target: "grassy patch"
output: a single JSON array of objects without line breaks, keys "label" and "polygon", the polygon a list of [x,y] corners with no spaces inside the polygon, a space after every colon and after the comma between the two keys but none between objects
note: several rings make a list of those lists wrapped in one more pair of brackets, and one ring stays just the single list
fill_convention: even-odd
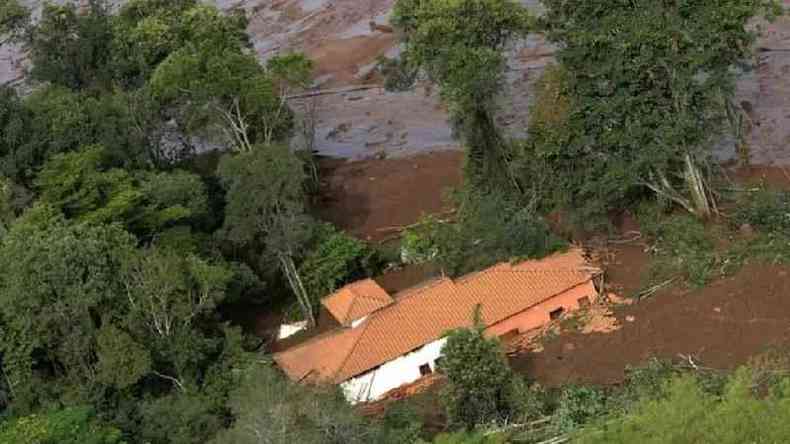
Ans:
[{"label": "grassy patch", "polygon": [[640,212],[639,219],[643,232],[653,241],[651,252],[654,259],[648,272],[648,281],[651,285],[668,279],[680,277],[691,286],[700,287],[709,282],[719,271],[720,255],[717,254],[714,234],[700,221],[691,215],[681,214],[662,215],[658,209],[651,207]]}]

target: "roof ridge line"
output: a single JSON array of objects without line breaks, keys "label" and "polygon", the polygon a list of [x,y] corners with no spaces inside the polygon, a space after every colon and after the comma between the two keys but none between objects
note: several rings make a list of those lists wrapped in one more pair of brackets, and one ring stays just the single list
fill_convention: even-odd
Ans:
[{"label": "roof ridge line", "polygon": [[398,299],[393,298],[396,303],[404,299],[408,299],[412,297],[416,296],[426,291],[447,281],[448,281],[454,285],[454,280],[445,276],[441,276],[427,281],[417,285],[398,292],[396,292],[394,296],[401,295]]},{"label": "roof ridge line", "polygon": [[[342,325],[347,321],[351,314],[353,309],[357,302],[360,296],[356,291],[354,291],[353,287],[349,287],[347,291],[350,291],[353,296],[352,300],[343,316],[344,318],[341,322]],[[353,322],[353,318],[349,321]]]},{"label": "roof ridge line", "polygon": [[[369,318],[364,321],[364,325],[362,327],[363,331],[360,331],[354,342],[353,346],[350,348],[348,352],[339,365],[332,374],[332,380],[334,381],[344,368],[358,346],[361,341],[361,339],[367,331],[368,328],[371,323]],[[376,313],[374,312],[371,316]]]},{"label": "roof ridge line", "polygon": [[332,336],[336,336],[345,332],[351,329],[341,324],[340,326],[331,329],[321,333],[315,336],[305,339],[304,341],[289,347],[284,350],[279,351],[272,354],[275,355],[285,353],[294,350],[299,349],[318,341],[322,340],[327,339]]}]

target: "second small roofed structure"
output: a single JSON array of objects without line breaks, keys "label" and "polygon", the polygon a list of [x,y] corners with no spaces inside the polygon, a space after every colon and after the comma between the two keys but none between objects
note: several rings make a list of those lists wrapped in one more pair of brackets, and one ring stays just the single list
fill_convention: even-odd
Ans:
[{"label": "second small roofed structure", "polygon": [[594,302],[598,294],[593,280],[602,272],[587,263],[581,250],[574,249],[539,260],[530,260],[515,264],[501,263],[487,269],[455,280],[444,277],[390,296],[375,281],[368,279],[348,285],[321,301],[342,326],[277,354],[274,360],[293,381],[340,384],[350,402],[359,402],[375,400],[390,390],[411,382],[436,370],[447,330],[472,326],[473,314],[478,306],[487,336],[510,336],[542,326],[563,313]]}]

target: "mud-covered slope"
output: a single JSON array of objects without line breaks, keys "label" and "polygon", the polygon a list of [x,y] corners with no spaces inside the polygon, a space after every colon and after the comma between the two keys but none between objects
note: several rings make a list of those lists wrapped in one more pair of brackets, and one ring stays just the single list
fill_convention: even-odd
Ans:
[{"label": "mud-covered slope", "polygon": [[[215,0],[215,4],[224,9],[243,8],[250,18],[249,30],[259,57],[263,60],[280,51],[298,50],[307,53],[316,63],[317,86],[322,89],[341,89],[352,86],[381,84],[373,69],[379,56],[393,56],[398,54],[397,39],[386,27],[395,0]],[[412,92],[390,93],[379,87],[348,92],[323,95],[315,100],[318,121],[316,147],[320,153],[330,156],[356,159],[382,156],[395,157],[433,150],[457,147],[444,110],[434,90],[419,88]],[[750,137],[753,163],[790,163],[790,18],[783,18],[766,27],[758,46],[769,50],[760,53],[756,70],[744,74],[739,84],[738,99],[749,112],[754,125]],[[511,136],[524,137],[532,87],[546,65],[553,61],[553,48],[538,35],[514,44],[509,53],[506,91],[502,96],[502,110],[497,120]],[[0,83],[23,76],[24,62],[18,48],[0,47]],[[734,157],[732,143],[726,141],[717,149],[720,159]],[[527,7],[539,10],[538,0],[521,0]],[[41,0],[23,0],[27,5],[40,6]],[[785,6],[790,8],[790,0],[784,0]]]}]

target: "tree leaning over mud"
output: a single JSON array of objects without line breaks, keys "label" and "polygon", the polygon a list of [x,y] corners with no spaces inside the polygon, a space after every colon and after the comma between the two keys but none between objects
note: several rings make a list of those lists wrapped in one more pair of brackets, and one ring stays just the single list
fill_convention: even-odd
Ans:
[{"label": "tree leaning over mud", "polygon": [[525,145],[525,174],[556,191],[565,206],[581,205],[583,214],[604,214],[645,189],[701,218],[706,218],[716,212],[715,196],[711,187],[712,147],[727,130],[734,109],[735,67],[749,60],[757,33],[747,25],[759,14],[774,15],[779,5],[771,0],[699,2],[608,1],[598,2],[546,0],[547,11],[540,21],[549,39],[559,45],[557,56],[560,65],[543,84],[544,95],[533,110],[533,115],[560,104],[566,105],[558,119],[531,121],[530,139]]}]

